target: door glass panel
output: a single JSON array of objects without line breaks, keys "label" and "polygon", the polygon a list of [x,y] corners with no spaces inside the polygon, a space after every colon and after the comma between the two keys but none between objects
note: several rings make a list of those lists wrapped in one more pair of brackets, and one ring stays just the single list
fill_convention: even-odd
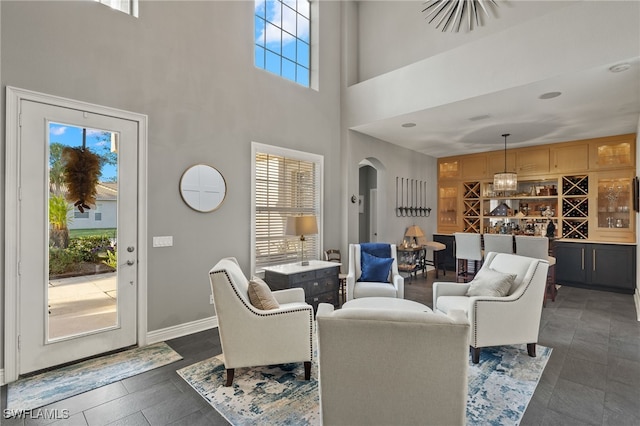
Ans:
[{"label": "door glass panel", "polygon": [[49,223],[48,266],[49,272],[47,285],[48,305],[48,341],[82,335],[117,326],[117,251],[118,174],[117,133],[104,130],[78,127],[70,124],[50,122],[48,126],[49,155],[48,210]]}]

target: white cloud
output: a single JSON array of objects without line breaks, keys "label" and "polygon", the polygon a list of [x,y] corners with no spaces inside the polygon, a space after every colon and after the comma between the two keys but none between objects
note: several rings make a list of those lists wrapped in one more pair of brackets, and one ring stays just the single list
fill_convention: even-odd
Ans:
[{"label": "white cloud", "polygon": [[[278,1],[270,1],[265,4],[267,8],[266,13],[267,20],[273,22],[277,25],[281,23],[281,28],[282,28],[292,33],[296,33],[296,24],[297,14],[289,9],[283,16],[281,3]],[[282,43],[286,44],[295,40],[296,39],[287,32],[284,32],[267,23],[266,34],[266,43],[275,42],[279,42],[282,36]],[[298,29],[297,37],[302,38],[307,37],[308,28]],[[264,40],[265,34],[264,28],[258,37],[258,42]],[[256,9],[260,8],[265,2],[262,0],[256,2]]]},{"label": "white cloud", "polygon": [[66,132],[67,128],[68,127],[62,126],[52,126],[50,130],[50,133],[53,135],[58,136],[62,135]]},{"label": "white cloud", "polygon": [[106,133],[105,131],[96,129],[87,129],[87,136],[94,137],[102,136],[102,134]]}]

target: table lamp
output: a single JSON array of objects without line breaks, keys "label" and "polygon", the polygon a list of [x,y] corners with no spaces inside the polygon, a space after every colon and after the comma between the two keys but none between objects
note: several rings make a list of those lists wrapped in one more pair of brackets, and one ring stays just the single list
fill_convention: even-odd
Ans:
[{"label": "table lamp", "polygon": [[305,235],[311,235],[319,233],[318,232],[316,215],[305,215],[303,216],[296,216],[288,217],[287,220],[285,230],[285,234],[299,236],[301,242],[302,256],[301,255],[302,260],[301,265],[304,266],[309,265],[309,262],[304,259],[304,249]]},{"label": "table lamp", "polygon": [[424,234],[422,230],[419,226],[413,225],[409,227],[408,227],[406,232],[405,233],[404,237],[409,239],[410,242],[412,238],[413,240],[412,246],[417,246],[418,244],[418,238],[420,238],[424,237]]}]

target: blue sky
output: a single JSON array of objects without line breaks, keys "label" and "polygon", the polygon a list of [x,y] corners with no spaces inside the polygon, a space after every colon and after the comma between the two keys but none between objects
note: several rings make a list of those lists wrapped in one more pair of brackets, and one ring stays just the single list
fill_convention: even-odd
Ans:
[{"label": "blue sky", "polygon": [[[82,147],[82,128],[71,125],[54,123],[49,124],[49,139],[50,143],[60,143],[67,146],[74,147]],[[93,129],[87,129],[86,145],[93,153],[99,154],[110,151],[110,132]],[[105,164],[101,170],[102,174],[100,178],[101,181],[117,181],[117,166]]]},{"label": "blue sky", "polygon": [[306,86],[309,84],[309,11],[308,1],[285,0],[283,5],[277,1],[256,0],[255,5],[255,62],[257,66]]}]

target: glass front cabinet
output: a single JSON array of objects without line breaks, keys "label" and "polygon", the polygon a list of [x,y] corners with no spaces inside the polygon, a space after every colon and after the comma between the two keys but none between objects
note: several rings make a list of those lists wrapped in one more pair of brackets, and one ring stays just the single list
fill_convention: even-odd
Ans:
[{"label": "glass front cabinet", "polygon": [[458,204],[459,186],[457,182],[452,182],[440,185],[438,193],[438,229],[442,232],[456,232],[458,227],[458,215],[459,209]]},{"label": "glass front cabinet", "polygon": [[595,196],[590,198],[594,206],[591,221],[591,228],[593,232],[593,237],[598,240],[616,242],[634,242],[635,226],[635,215],[633,205],[633,174],[629,171],[617,171],[615,172],[600,172],[595,174],[590,189]]}]

